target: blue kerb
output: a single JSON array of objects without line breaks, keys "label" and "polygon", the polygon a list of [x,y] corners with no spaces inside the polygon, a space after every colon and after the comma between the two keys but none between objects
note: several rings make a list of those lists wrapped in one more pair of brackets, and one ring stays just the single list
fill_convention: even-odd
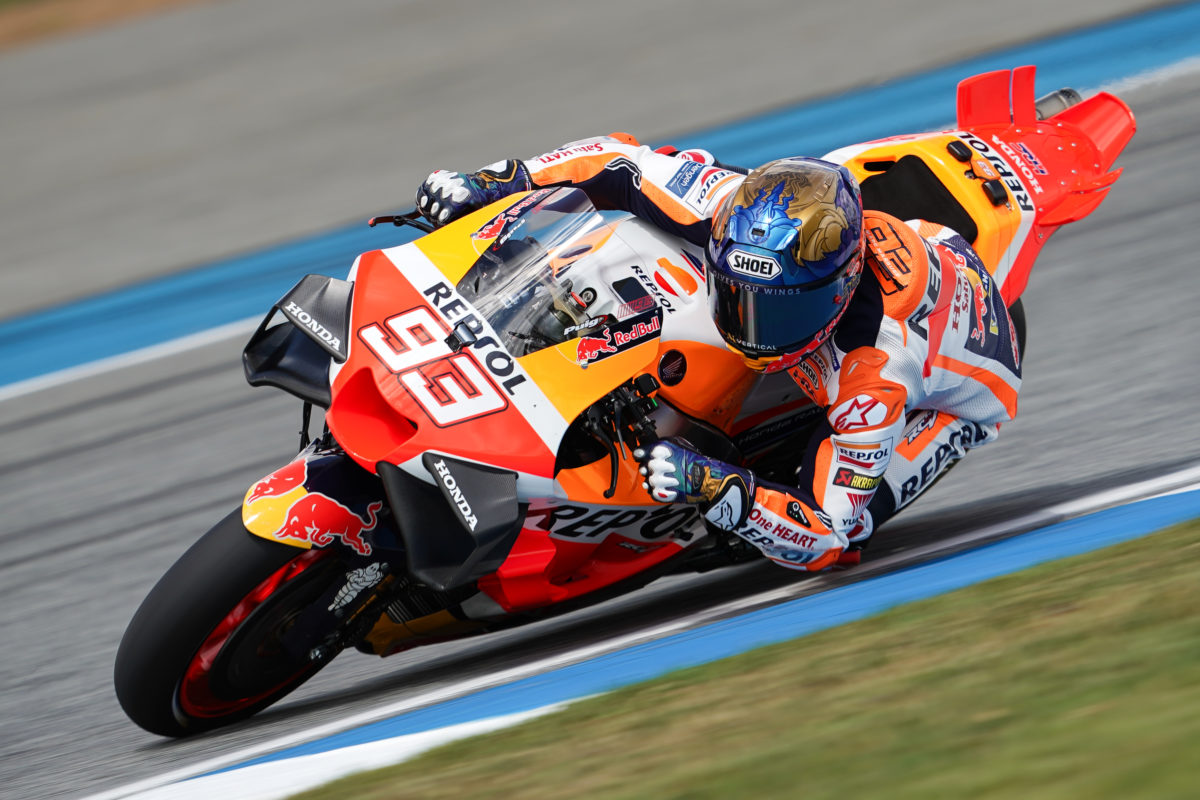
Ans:
[{"label": "blue kerb", "polygon": [[370,724],[261,757],[216,772],[322,752],[482,719],[528,711],[649,680],[679,669],[699,665],[872,616],[896,606],[940,595],[992,578],[1017,572],[1038,564],[1091,551],[1144,536],[1200,515],[1200,491],[1191,491],[1114,508],[941,559],[738,616],[599,657]]}]

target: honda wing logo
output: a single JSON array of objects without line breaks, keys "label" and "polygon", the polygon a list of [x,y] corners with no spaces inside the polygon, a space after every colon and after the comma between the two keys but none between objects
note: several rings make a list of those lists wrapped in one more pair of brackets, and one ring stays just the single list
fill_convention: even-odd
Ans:
[{"label": "honda wing logo", "polygon": [[341,351],[342,343],[340,338],[326,328],[306,310],[293,301],[289,301],[283,310],[288,317],[309,330],[315,336],[335,350]]},{"label": "honda wing logo", "polygon": [[453,501],[461,518],[471,531],[475,530],[478,520],[464,494],[444,461],[439,459],[433,465],[440,479]]},{"label": "honda wing logo", "polygon": [[740,250],[733,250],[728,257],[728,262],[733,272],[752,278],[763,280],[770,280],[781,274],[782,270],[778,261],[771,257],[759,254],[755,254]]}]

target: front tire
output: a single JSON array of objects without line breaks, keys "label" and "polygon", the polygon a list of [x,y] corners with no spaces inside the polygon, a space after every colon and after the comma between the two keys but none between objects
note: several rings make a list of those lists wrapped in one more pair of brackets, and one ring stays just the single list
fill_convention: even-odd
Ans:
[{"label": "front tire", "polygon": [[130,719],[149,732],[178,738],[225,725],[254,714],[298,687],[329,661],[329,657],[314,661],[290,654],[280,640],[299,613],[327,590],[331,582],[344,576],[337,559],[327,550],[304,550],[259,538],[244,529],[239,508],[216,525],[185,553],[156,584],[133,617],[119,646],[113,675],[117,698]]}]

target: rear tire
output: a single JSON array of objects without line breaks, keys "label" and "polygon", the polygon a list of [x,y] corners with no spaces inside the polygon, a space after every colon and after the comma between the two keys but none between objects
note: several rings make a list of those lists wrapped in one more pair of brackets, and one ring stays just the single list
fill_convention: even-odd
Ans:
[{"label": "rear tire", "polygon": [[182,555],[150,592],[130,622],[118,649],[114,671],[115,694],[128,716],[143,729],[160,735],[179,737],[226,725],[254,714],[298,687],[331,660],[327,658],[315,662],[290,656],[280,645],[279,636],[301,611],[344,574],[328,550],[304,550],[260,538],[244,529],[239,508],[221,521]]}]

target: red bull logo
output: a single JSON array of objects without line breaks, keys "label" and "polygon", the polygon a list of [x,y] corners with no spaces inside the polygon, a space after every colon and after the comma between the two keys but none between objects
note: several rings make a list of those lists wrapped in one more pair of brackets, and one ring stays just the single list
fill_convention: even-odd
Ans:
[{"label": "red bull logo", "polygon": [[977,341],[982,345],[985,341],[984,320],[987,319],[987,332],[994,336],[1000,332],[997,320],[988,301],[988,294],[985,284],[975,284],[973,293],[977,322],[975,330],[971,334],[970,338]]},{"label": "red bull logo", "polygon": [[617,349],[612,340],[610,330],[603,330],[603,336],[584,336],[579,339],[577,345],[577,362],[582,366],[596,360],[603,354],[615,354]]},{"label": "red bull logo", "polygon": [[493,239],[499,236],[509,221],[508,217],[503,213],[496,217],[473,234],[472,238],[477,240],[486,239]]},{"label": "red bull logo", "polygon": [[369,555],[373,548],[363,539],[363,534],[372,531],[377,523],[377,514],[382,508],[382,502],[371,503],[366,509],[367,519],[360,517],[348,507],[328,496],[318,493],[309,493],[289,506],[283,525],[271,535],[277,539],[309,543],[315,546],[326,546],[338,539],[361,555]]},{"label": "red bull logo", "polygon": [[661,319],[657,317],[647,322],[638,322],[630,326],[628,330],[617,330],[613,332],[612,337],[616,345],[634,344],[639,340],[657,333],[661,327]]},{"label": "red bull logo", "polygon": [[970,339],[977,341],[982,345],[985,341],[986,333],[984,322],[988,312],[986,301],[986,294],[981,284],[974,284],[972,293],[976,315],[976,324],[970,335]]},{"label": "red bull logo", "polygon": [[300,458],[253,484],[247,494],[244,503],[251,504],[263,497],[275,497],[283,495],[299,486],[303,486],[307,478],[307,459]]},{"label": "red bull logo", "polygon": [[472,240],[478,242],[489,242],[499,237],[510,223],[516,222],[523,212],[538,202],[553,190],[539,190],[534,192],[506,210],[502,212],[470,236]]}]

